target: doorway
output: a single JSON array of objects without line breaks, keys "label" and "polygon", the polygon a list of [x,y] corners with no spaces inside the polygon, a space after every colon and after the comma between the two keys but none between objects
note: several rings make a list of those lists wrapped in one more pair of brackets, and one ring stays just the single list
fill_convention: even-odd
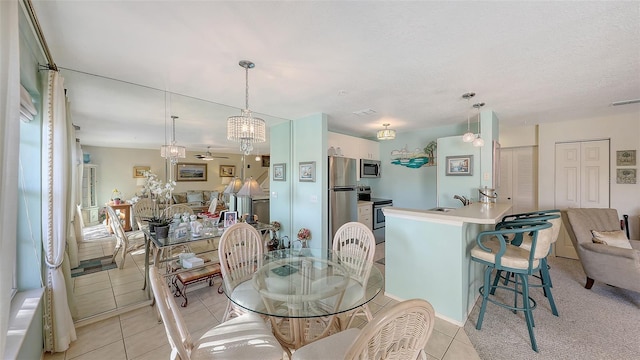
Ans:
[{"label": "doorway", "polygon": [[527,146],[529,147],[506,148],[502,148],[500,152],[500,186],[497,190],[501,202],[507,202],[512,206],[509,214],[515,214],[533,211],[537,210],[538,186],[538,151],[537,146]]},{"label": "doorway", "polygon": [[[603,140],[557,143],[555,147],[555,207],[559,209],[576,208],[608,208],[610,204],[610,186],[609,182],[610,176],[610,140]],[[556,255],[574,259],[578,258],[570,238],[563,226],[556,245]]]}]

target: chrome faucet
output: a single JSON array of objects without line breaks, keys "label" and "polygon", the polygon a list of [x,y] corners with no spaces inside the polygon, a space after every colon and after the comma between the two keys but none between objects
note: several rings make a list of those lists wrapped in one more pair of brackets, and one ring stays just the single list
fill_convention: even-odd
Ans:
[{"label": "chrome faucet", "polygon": [[455,194],[453,198],[461,201],[464,207],[470,204],[470,200],[465,197],[465,196],[456,195]]}]

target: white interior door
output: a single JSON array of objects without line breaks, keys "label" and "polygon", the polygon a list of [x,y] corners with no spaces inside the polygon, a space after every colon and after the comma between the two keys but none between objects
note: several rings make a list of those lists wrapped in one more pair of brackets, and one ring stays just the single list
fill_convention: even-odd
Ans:
[{"label": "white interior door", "polygon": [[501,153],[500,188],[497,190],[500,201],[510,203],[512,207],[509,214],[517,214],[537,210],[537,147],[520,147],[518,148],[502,148]]},{"label": "white interior door", "polygon": [[[609,208],[609,140],[592,141],[565,143],[556,144],[555,161],[555,206],[560,209],[573,208]],[[556,255],[576,259],[577,255],[569,237],[563,228],[556,244]]]}]

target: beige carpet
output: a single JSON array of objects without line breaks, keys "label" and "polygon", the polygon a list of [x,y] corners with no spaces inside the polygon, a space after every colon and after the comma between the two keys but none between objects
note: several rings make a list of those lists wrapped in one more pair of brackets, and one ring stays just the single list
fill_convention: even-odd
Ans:
[{"label": "beige carpet", "polygon": [[[487,307],[481,331],[475,329],[481,298],[477,302],[464,327],[466,333],[482,359],[582,359],[640,359],[640,293],[609,286],[597,281],[591,290],[584,289],[585,275],[578,261],[561,258],[550,258],[552,282],[554,286],[552,290],[560,316],[556,317],[551,314],[548,302],[540,289],[533,289],[532,296],[539,305],[533,312],[535,323],[534,329],[540,353],[535,353],[531,348],[525,320],[522,312],[514,314],[510,311],[489,302]],[[512,294],[502,293],[506,301],[512,303]]]}]

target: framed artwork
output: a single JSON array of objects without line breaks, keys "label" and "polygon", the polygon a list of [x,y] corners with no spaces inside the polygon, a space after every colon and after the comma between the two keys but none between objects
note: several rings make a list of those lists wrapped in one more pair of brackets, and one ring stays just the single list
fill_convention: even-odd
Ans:
[{"label": "framed artwork", "polygon": [[284,163],[273,164],[273,180],[276,181],[285,181],[286,179],[286,164]]},{"label": "framed artwork", "polygon": [[237,211],[226,211],[224,215],[224,227],[226,228],[237,223]]},{"label": "framed artwork", "polygon": [[262,162],[262,167],[270,167],[270,156],[264,156],[264,154],[261,158]]},{"label": "framed artwork", "polygon": [[133,177],[136,178],[144,178],[144,172],[146,171],[150,171],[150,166],[134,166],[133,169]]},{"label": "framed artwork", "polygon": [[197,163],[177,163],[176,166],[176,172],[175,170],[176,177],[176,181],[207,181],[207,164]]},{"label": "framed artwork", "polygon": [[220,165],[220,167],[219,171],[220,177],[234,177],[235,175],[235,166],[233,165]]},{"label": "framed artwork", "polygon": [[621,151],[616,151],[616,165],[619,166],[635,166],[636,164],[636,150],[623,150]]},{"label": "framed artwork", "polygon": [[460,175],[467,176],[471,176],[473,171],[473,155],[462,155],[458,156],[446,156],[446,176]]},{"label": "framed artwork", "polygon": [[315,161],[311,161],[313,162],[300,162],[299,165],[299,181],[304,182],[315,182]]},{"label": "framed artwork", "polygon": [[636,184],[637,178],[637,169],[633,168],[626,168],[624,169],[617,169],[616,172],[616,180],[617,184]]}]

